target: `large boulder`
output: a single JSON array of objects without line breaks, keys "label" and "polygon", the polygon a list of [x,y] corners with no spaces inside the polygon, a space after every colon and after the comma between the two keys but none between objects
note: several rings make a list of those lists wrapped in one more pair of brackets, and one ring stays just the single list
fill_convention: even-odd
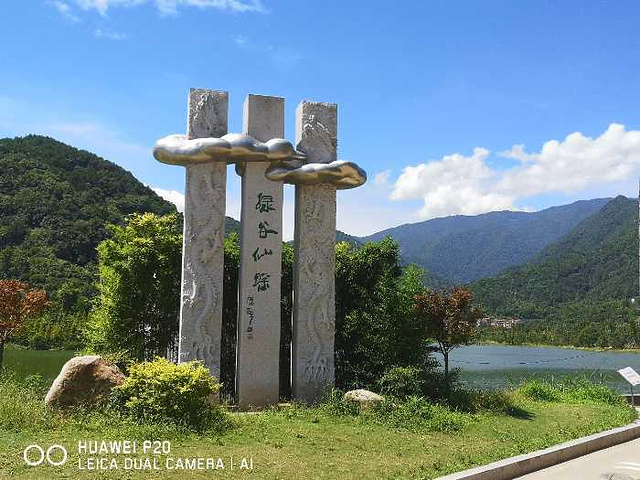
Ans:
[{"label": "large boulder", "polygon": [[108,395],[112,388],[123,383],[126,378],[117,367],[109,363],[99,356],[79,356],[71,359],[64,365],[60,373],[53,383],[45,399],[45,405],[63,408],[94,403]]},{"label": "large boulder", "polygon": [[375,404],[383,401],[383,397],[373,392],[363,389],[357,389],[349,391],[344,394],[344,400],[351,401],[356,403],[362,408],[366,408],[370,407]]}]

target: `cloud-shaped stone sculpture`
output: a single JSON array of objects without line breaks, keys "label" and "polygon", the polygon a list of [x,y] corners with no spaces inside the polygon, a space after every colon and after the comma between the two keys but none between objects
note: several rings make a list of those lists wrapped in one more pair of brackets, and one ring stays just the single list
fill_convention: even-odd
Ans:
[{"label": "cloud-shaped stone sculpture", "polygon": [[282,139],[272,139],[266,142],[262,142],[248,135],[231,133],[218,138],[205,138],[189,139],[187,135],[170,135],[157,141],[153,151],[154,158],[163,163],[173,165],[190,165],[215,161],[235,163],[238,173],[242,175],[245,162],[259,161],[272,163],[265,174],[268,179],[293,184],[332,184],[338,189],[354,188],[364,184],[367,178],[365,171],[352,162],[342,161],[335,161],[328,163],[316,163],[302,164],[307,157],[304,153],[297,151],[289,141]]},{"label": "cloud-shaped stone sculpture", "polygon": [[251,161],[261,161],[277,162],[287,161],[298,165],[307,157],[303,153],[296,151],[291,143],[283,139],[272,139],[266,142],[262,142],[246,134],[228,134],[218,138],[204,138],[190,139],[185,135],[178,134],[165,137],[159,140],[153,150],[154,157],[162,163],[174,165],[189,165],[214,161],[219,161],[229,163],[235,163]]},{"label": "cloud-shaped stone sculpture", "polygon": [[268,179],[276,181],[281,181],[285,183],[310,185],[317,184],[329,184],[333,185],[338,189],[345,189],[354,188],[363,185],[367,179],[366,172],[353,162],[343,161],[335,161],[328,163],[311,163],[300,166],[292,163],[285,163],[275,164],[268,168],[265,174]]}]

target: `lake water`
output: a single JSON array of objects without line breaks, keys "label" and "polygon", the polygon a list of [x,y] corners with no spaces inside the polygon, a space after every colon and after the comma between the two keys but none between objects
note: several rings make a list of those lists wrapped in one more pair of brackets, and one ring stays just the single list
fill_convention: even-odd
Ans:
[{"label": "lake water", "polygon": [[[596,352],[557,348],[483,345],[456,348],[450,355],[450,365],[461,369],[461,379],[470,386],[477,388],[500,388],[516,385],[527,379],[556,379],[568,376],[586,376],[596,381],[602,381],[622,393],[628,393],[629,386],[616,370],[630,366],[640,373],[640,354],[632,353]],[[6,367],[23,377],[37,372],[49,381],[53,380],[64,363],[74,355],[72,351],[36,351],[16,349],[10,346],[5,353]]]},{"label": "lake water", "polygon": [[42,376],[45,381],[52,382],[58,374],[65,363],[74,356],[74,351],[60,351],[54,350],[50,351],[30,350],[17,348],[9,344],[5,351],[4,366],[15,375],[21,378],[36,374]]},{"label": "lake water", "polygon": [[[478,388],[500,388],[518,384],[527,379],[548,379],[582,375],[597,381],[602,381],[621,393],[629,393],[629,384],[615,371],[630,366],[640,373],[640,353],[597,352],[560,348],[481,345],[474,345],[455,349],[450,353],[450,367],[461,368],[461,379],[470,386]],[[640,386],[635,389],[640,392]],[[441,355],[436,356],[441,359]]]}]

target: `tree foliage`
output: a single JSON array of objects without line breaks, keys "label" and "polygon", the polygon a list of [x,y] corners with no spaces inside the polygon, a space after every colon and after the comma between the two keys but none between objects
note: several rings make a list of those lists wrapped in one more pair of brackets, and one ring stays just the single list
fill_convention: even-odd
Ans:
[{"label": "tree foliage", "polygon": [[480,339],[487,341],[493,341],[516,345],[529,344],[569,345],[579,347],[615,348],[640,348],[640,321],[637,310],[627,301],[610,300],[595,302],[574,302],[563,305],[543,319],[529,321],[510,329],[496,328],[483,328],[480,332]]},{"label": "tree foliage", "polygon": [[425,331],[427,338],[433,338],[437,343],[438,349],[444,358],[445,370],[445,378],[449,376],[449,353],[458,346],[470,344],[473,339],[478,321],[482,316],[481,310],[473,304],[473,295],[469,290],[462,288],[454,288],[451,293],[447,293],[429,290],[415,297],[415,313]]},{"label": "tree foliage", "polygon": [[35,318],[42,314],[49,305],[49,301],[46,292],[35,289],[31,289],[28,283],[14,280],[0,280],[0,367],[2,367],[3,353],[5,343],[22,328],[24,328],[26,321],[30,319]]},{"label": "tree foliage", "polygon": [[158,355],[165,356],[174,345],[178,333],[179,295],[182,238],[178,216],[174,214],[159,217],[153,213],[131,215],[124,226],[111,225],[111,238],[102,242],[98,248],[100,281],[98,285],[99,295],[92,313],[88,335],[91,349],[105,351],[126,350],[133,359],[146,360]]},{"label": "tree foliage", "polygon": [[376,383],[389,367],[424,366],[427,354],[424,333],[412,314],[413,297],[423,289],[423,270],[412,266],[405,269],[401,267],[398,246],[390,237],[377,242],[369,242],[359,248],[349,243],[338,243],[336,247],[336,331],[335,344],[336,382],[339,388],[370,386]]}]

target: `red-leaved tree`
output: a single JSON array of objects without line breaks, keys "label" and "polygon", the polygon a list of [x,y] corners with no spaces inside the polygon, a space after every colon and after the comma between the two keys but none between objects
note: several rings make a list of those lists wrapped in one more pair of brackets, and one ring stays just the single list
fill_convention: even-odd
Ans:
[{"label": "red-leaved tree", "polygon": [[462,288],[455,288],[451,293],[447,293],[429,290],[415,297],[415,312],[424,329],[427,336],[435,340],[438,345],[438,350],[444,356],[445,378],[449,382],[449,352],[458,346],[470,344],[473,340],[478,320],[482,317],[481,309],[473,305],[473,295],[469,290]]},{"label": "red-leaved tree", "polygon": [[6,342],[24,326],[27,320],[40,316],[49,305],[47,294],[42,290],[30,289],[28,283],[14,280],[0,280],[0,369],[3,363],[4,346]]}]

